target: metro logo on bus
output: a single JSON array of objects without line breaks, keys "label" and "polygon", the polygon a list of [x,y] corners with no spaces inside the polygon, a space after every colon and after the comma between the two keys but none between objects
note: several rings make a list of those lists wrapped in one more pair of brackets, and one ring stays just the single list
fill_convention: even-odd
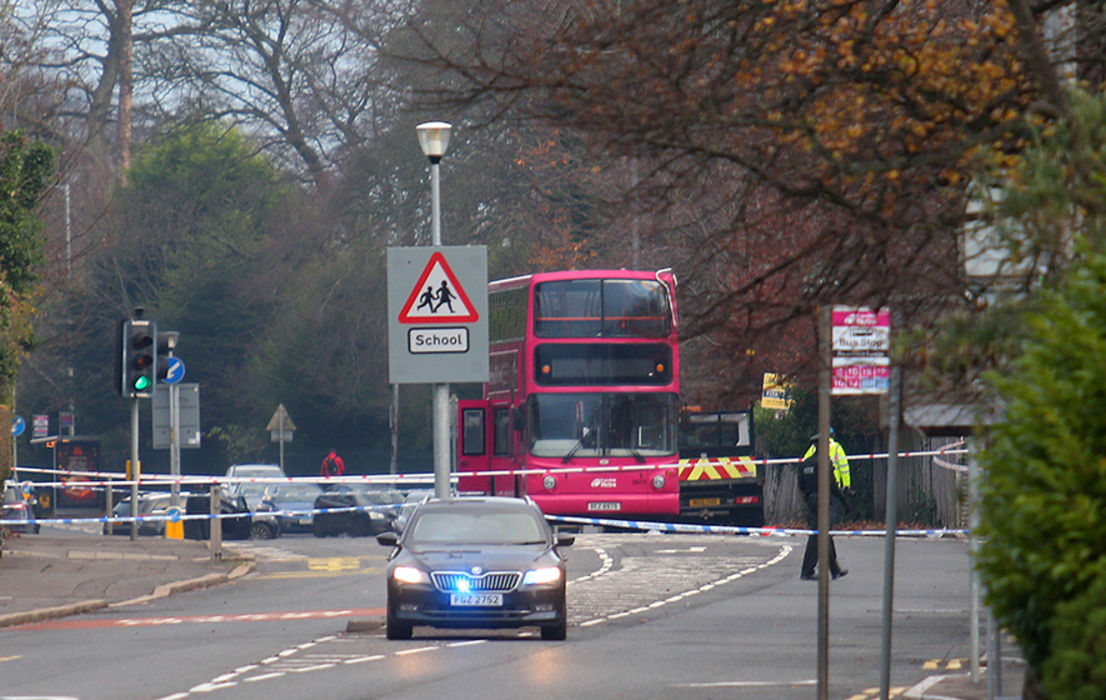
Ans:
[{"label": "metro logo on bus", "polygon": [[428,262],[402,308],[398,317],[399,322],[405,324],[450,323],[472,323],[477,321],[479,317],[478,313],[441,252],[434,252]]}]

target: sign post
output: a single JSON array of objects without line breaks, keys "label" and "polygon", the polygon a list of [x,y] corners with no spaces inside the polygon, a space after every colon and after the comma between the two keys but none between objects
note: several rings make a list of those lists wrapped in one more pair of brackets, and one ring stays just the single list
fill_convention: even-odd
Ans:
[{"label": "sign post", "polygon": [[881,697],[888,698],[890,689],[890,666],[895,547],[897,524],[896,476],[901,387],[901,369],[891,366],[889,355],[890,347],[891,311],[885,307],[875,311],[866,307],[835,306],[832,312],[832,391],[834,395],[890,394],[888,456],[886,486],[884,576],[881,627]]},{"label": "sign post", "polygon": [[270,433],[271,441],[279,443],[279,462],[282,472],[284,469],[284,443],[292,441],[294,432],[296,428],[282,402],[277,407],[266,428]]}]

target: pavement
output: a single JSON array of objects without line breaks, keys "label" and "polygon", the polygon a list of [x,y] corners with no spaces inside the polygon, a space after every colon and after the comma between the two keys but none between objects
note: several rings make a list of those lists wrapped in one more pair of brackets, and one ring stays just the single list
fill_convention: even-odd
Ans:
[{"label": "pavement", "polygon": [[206,541],[166,539],[162,537],[143,536],[134,541],[125,535],[109,536],[44,527],[40,534],[12,534],[7,536],[0,552],[0,628],[56,618],[118,606],[136,604],[182,592],[221,584],[248,573],[254,567],[252,562],[225,548],[220,559],[214,559]]},{"label": "pavement", "polygon": [[[41,534],[9,535],[0,551],[0,628],[25,624],[119,606],[138,604],[177,593],[221,584],[251,572],[254,562],[225,548],[220,559],[213,558],[206,541],[168,539],[143,535],[133,542],[127,535],[106,536],[80,531],[44,528]],[[915,700],[981,700],[991,697],[985,670],[974,684],[968,674],[933,675],[898,696]],[[1021,698],[1023,668],[1015,664],[1003,663],[1001,692],[994,698]]]}]

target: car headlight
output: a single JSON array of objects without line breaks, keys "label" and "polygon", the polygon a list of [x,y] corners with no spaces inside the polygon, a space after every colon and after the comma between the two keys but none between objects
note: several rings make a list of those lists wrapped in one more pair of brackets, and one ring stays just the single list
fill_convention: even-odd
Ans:
[{"label": "car headlight", "polygon": [[556,478],[551,475],[547,475],[543,477],[542,483],[543,487],[547,490],[553,490],[556,485]]},{"label": "car headlight", "polygon": [[373,520],[380,520],[385,518],[384,514],[378,511],[369,510],[368,513],[368,517]]},{"label": "car headlight", "polygon": [[524,576],[523,585],[538,585],[555,583],[561,579],[561,571],[559,567],[544,567],[538,569],[528,570]]},{"label": "car headlight", "polygon": [[666,477],[662,474],[655,474],[652,479],[652,484],[654,488],[659,490],[664,488],[666,483]]},{"label": "car headlight", "polygon": [[426,573],[416,567],[404,566],[398,566],[393,571],[393,578],[400,583],[411,584],[428,583],[429,579]]}]

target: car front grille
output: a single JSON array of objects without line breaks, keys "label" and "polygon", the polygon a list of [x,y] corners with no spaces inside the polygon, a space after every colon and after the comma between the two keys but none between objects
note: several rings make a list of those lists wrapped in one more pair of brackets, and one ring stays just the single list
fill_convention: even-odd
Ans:
[{"label": "car front grille", "polygon": [[462,580],[468,582],[467,590],[471,592],[508,592],[513,590],[518,586],[521,579],[521,572],[487,572],[480,575],[474,575],[463,572],[443,572],[431,573],[432,581],[437,589],[444,592],[455,592],[464,588],[461,584]]}]

